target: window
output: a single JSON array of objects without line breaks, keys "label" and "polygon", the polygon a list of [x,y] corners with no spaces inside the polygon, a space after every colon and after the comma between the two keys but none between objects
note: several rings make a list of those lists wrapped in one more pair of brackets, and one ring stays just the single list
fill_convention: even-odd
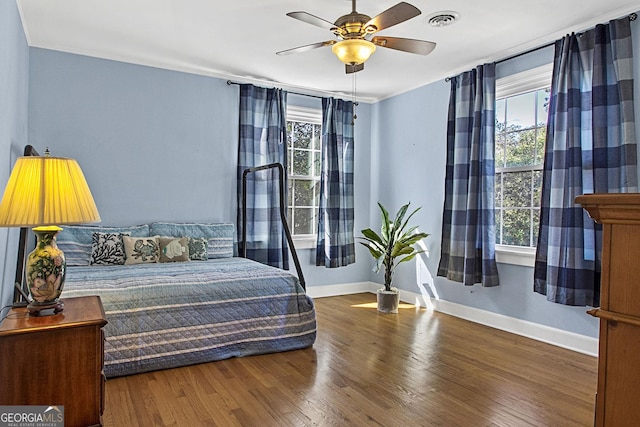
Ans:
[{"label": "window", "polygon": [[542,176],[550,86],[551,70],[549,66],[541,68],[497,81],[496,90],[497,99],[496,106],[495,140],[496,144],[495,160],[496,170],[495,180],[496,198],[496,234],[497,252],[519,253],[531,259],[524,263],[501,260],[503,262],[531,265],[537,241],[540,213],[540,202],[542,183]]},{"label": "window", "polygon": [[287,110],[288,178],[288,222],[297,245],[302,248],[310,248],[315,247],[317,231],[317,220],[320,192],[321,144],[321,130],[322,114],[320,110],[289,106]]}]

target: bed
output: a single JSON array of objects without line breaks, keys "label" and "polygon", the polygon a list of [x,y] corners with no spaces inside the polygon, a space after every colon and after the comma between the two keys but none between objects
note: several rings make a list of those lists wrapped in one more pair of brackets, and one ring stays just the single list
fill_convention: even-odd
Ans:
[{"label": "bed", "polygon": [[[227,235],[229,225],[169,224],[154,223],[149,226],[114,228],[83,226],[67,226],[58,237],[58,244],[65,251],[68,266],[62,298],[92,295],[100,295],[108,322],[105,328],[105,375],[109,378],[230,358],[300,349],[312,346],[316,337],[316,319],[313,301],[306,294],[297,277],[288,272],[247,259],[232,256]],[[132,265],[92,265],[86,257],[91,253],[90,235],[105,232],[138,236],[206,234],[209,242],[209,255],[200,261],[143,263]],[[220,230],[227,226],[225,237],[220,237]]]},{"label": "bed", "polygon": [[201,262],[144,264],[137,266],[77,266],[68,268],[63,298],[96,294],[100,296],[109,322],[105,327],[105,374],[108,378],[229,358],[299,349],[311,346],[316,338],[316,318],[312,300],[307,297],[294,276],[284,271],[242,258],[223,258]]}]

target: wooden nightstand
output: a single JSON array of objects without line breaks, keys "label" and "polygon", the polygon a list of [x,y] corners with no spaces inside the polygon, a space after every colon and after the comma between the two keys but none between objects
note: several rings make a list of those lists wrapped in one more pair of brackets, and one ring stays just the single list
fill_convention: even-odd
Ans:
[{"label": "wooden nightstand", "polygon": [[102,328],[107,322],[100,298],[96,296],[74,298],[63,298],[65,310],[55,315],[36,317],[28,315],[26,308],[12,309],[0,325],[0,405],[64,405],[65,426],[101,426],[104,403],[104,377],[103,373],[104,335]]}]

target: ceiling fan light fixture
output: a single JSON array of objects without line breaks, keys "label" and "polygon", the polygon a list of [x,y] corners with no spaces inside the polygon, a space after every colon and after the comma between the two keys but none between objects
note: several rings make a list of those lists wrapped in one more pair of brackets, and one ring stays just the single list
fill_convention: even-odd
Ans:
[{"label": "ceiling fan light fixture", "polygon": [[367,61],[371,55],[375,52],[376,48],[375,44],[367,40],[361,39],[347,39],[335,43],[332,47],[332,51],[338,58],[342,62],[349,65],[358,65]]}]

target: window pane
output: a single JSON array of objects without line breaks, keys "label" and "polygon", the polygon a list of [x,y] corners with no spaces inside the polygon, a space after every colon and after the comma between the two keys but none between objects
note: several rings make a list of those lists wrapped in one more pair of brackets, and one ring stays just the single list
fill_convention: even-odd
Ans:
[{"label": "window pane", "polygon": [[314,186],[314,206],[318,207],[320,204],[320,194],[321,184],[320,180],[316,180]]},{"label": "window pane", "polygon": [[314,151],[314,168],[313,172],[315,177],[320,177],[321,173],[321,153],[320,151],[316,151],[315,153]]},{"label": "window pane", "polygon": [[530,246],[530,213],[529,209],[504,209],[504,215],[503,219],[504,223],[503,234],[503,244],[509,245],[526,246]]},{"label": "window pane", "polygon": [[550,96],[550,88],[545,88],[537,91],[537,126],[546,125],[548,117],[548,111]]},{"label": "window pane", "polygon": [[504,98],[496,101],[496,129],[501,131],[504,130],[505,124],[505,100]]},{"label": "window pane", "polygon": [[541,201],[542,181],[543,171],[539,170],[535,170],[537,171],[533,171],[533,181],[534,179],[533,188],[533,202],[532,206],[537,207],[541,207]]},{"label": "window pane", "polygon": [[315,209],[309,208],[298,208],[296,210],[294,222],[293,226],[294,234],[315,234],[314,219],[314,213]]},{"label": "window pane", "polygon": [[535,128],[529,130],[513,132],[507,134],[506,149],[506,166],[509,167],[533,165],[535,154],[536,141],[535,140],[536,132]]},{"label": "window pane", "polygon": [[540,211],[539,209],[535,209],[532,211],[533,217],[532,225],[533,229],[533,241],[531,242],[531,246],[537,246],[538,234],[539,230],[540,216]]},{"label": "window pane", "polygon": [[506,139],[504,133],[499,133],[501,134],[496,135],[495,142],[496,146],[495,153],[495,167],[500,168],[505,166],[505,153],[506,147],[505,149]]},{"label": "window pane", "polygon": [[315,150],[320,150],[321,148],[321,126],[317,124],[313,126],[314,131],[313,148]]},{"label": "window pane", "polygon": [[503,206],[508,207],[526,207],[531,206],[531,187],[532,173],[528,171],[524,172],[503,173]]},{"label": "window pane", "polygon": [[506,103],[507,119],[507,123],[506,123],[508,130],[514,130],[535,127],[536,123],[536,119],[535,115],[536,111],[535,106],[535,100],[536,92],[530,92],[507,98]]},{"label": "window pane", "polygon": [[308,123],[294,122],[293,133],[294,136],[293,141],[293,146],[296,148],[312,148],[312,144],[314,133],[314,124]]},{"label": "window pane", "polygon": [[495,214],[496,226],[496,243],[498,244],[502,244],[502,240],[501,225],[502,221],[501,214],[502,210],[500,209],[496,210]]},{"label": "window pane", "polygon": [[293,181],[292,179],[288,179],[287,182],[288,191],[288,195],[287,206],[289,207],[293,207],[293,202],[294,192],[293,185]]},{"label": "window pane", "polygon": [[296,175],[310,176],[312,171],[311,170],[311,152],[304,150],[295,150],[293,154],[293,174]]},{"label": "window pane", "polygon": [[296,179],[294,183],[294,202],[296,207],[301,206],[313,206],[314,194],[314,180],[306,180]]},{"label": "window pane", "polygon": [[542,165],[544,160],[544,155],[546,135],[546,126],[542,127],[539,127],[537,131],[536,144],[535,151],[536,149],[535,164],[538,165]]},{"label": "window pane", "polygon": [[502,205],[502,183],[501,181],[502,173],[497,173],[495,179],[495,186],[494,188],[496,200],[496,208],[500,208]]}]

